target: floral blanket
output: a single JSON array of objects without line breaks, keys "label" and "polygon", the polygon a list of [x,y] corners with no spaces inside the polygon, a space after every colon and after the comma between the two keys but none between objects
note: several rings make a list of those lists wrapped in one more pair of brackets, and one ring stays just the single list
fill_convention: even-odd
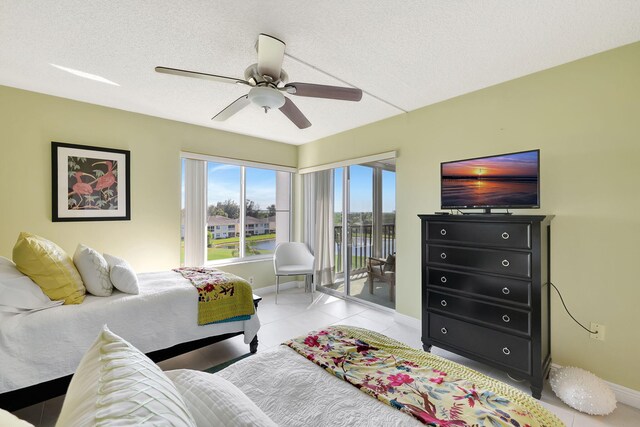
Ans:
[{"label": "floral blanket", "polygon": [[337,326],[313,332],[283,343],[334,375],[373,397],[405,413],[430,426],[493,426],[528,427],[541,426],[553,427],[565,425],[530,396],[514,388],[456,363],[405,345],[380,334],[360,328]]},{"label": "floral blanket", "polygon": [[252,289],[248,282],[238,276],[209,267],[186,267],[173,269],[190,281],[196,288],[198,292],[198,325],[202,325],[239,320],[246,320],[255,313]]}]

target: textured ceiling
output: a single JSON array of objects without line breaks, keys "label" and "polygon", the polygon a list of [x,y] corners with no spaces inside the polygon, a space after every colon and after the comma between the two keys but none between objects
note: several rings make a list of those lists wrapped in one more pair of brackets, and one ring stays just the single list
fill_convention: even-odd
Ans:
[{"label": "textured ceiling", "polygon": [[[640,40],[640,0],[501,0],[443,0],[363,1],[326,0],[321,2],[277,1],[193,1],[0,0],[0,84],[293,144],[301,144],[567,62]],[[277,110],[266,114],[253,104],[225,122],[211,122],[211,117],[248,90],[243,86],[158,74],[153,67],[161,65],[241,78],[246,67],[256,62],[255,41],[261,31],[285,41],[287,54],[283,66],[292,81],[342,85],[346,82],[366,91],[360,103],[296,97],[291,97],[314,125],[300,131]],[[78,77],[50,65],[54,64],[101,76],[120,85],[116,86]]]}]

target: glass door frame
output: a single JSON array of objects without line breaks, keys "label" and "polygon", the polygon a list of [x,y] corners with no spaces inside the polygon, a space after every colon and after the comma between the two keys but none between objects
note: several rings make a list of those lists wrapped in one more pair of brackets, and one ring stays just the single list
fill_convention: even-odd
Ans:
[{"label": "glass door frame", "polygon": [[[356,302],[369,307],[393,313],[397,310],[359,298],[350,295],[351,281],[350,273],[352,261],[351,252],[348,235],[348,214],[350,211],[350,167],[359,165],[354,163],[354,165],[342,166],[343,171],[342,188],[342,221],[341,252],[343,267],[342,273],[344,282],[344,286],[342,291],[340,291],[323,286],[318,286],[317,290],[324,293],[351,301]],[[372,256],[376,256],[374,251],[381,251],[381,246],[377,240],[381,240],[382,228],[381,220],[383,216],[382,211],[382,168],[374,165],[373,170],[372,197],[373,203],[373,216],[372,233],[379,235],[373,239]],[[380,207],[380,212],[376,214],[376,205]],[[380,218],[376,226],[376,215]],[[338,273],[336,273],[336,282],[338,277]],[[333,168],[334,171],[339,168]]]}]

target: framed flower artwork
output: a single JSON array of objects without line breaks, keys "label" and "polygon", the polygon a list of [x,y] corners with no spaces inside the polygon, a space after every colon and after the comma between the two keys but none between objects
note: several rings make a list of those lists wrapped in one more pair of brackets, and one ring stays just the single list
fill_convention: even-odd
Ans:
[{"label": "framed flower artwork", "polygon": [[93,221],[130,220],[130,152],[125,150],[52,142],[52,221],[56,222],[73,221]]}]

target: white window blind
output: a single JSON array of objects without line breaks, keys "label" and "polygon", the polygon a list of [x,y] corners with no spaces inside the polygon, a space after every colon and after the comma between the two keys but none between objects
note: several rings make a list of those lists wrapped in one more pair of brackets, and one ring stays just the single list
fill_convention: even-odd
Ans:
[{"label": "white window blind", "polygon": [[280,171],[276,171],[276,226],[278,231],[276,235],[276,243],[286,242],[290,241],[291,229],[291,207],[292,203],[291,196],[291,173]]},{"label": "white window blind", "polygon": [[185,265],[190,266],[201,266],[205,263],[206,247],[206,223],[207,219],[206,192],[207,183],[206,178],[206,162],[201,160],[185,159],[184,165],[185,169]]}]

